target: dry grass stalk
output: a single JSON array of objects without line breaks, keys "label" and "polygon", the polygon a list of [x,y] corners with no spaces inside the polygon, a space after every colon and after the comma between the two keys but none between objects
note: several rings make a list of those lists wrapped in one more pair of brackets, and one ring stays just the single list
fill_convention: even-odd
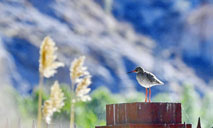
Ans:
[{"label": "dry grass stalk", "polygon": [[37,127],[40,128],[41,128],[41,122],[42,116],[41,112],[42,98],[42,89],[43,81],[44,77],[48,78],[52,76],[58,71],[55,70],[59,67],[65,66],[64,65],[64,64],[60,62],[56,61],[57,57],[55,54],[57,47],[56,48],[55,43],[49,36],[45,37],[41,45],[40,50],[39,68],[40,75],[39,88],[39,95],[38,108],[38,112]]},{"label": "dry grass stalk", "polygon": [[47,124],[50,124],[51,122],[51,118],[55,111],[56,112],[60,112],[60,110],[64,105],[64,94],[61,89],[60,90],[59,84],[56,80],[55,83],[52,85],[51,90],[50,99],[46,101],[45,101],[43,109],[43,116]]},{"label": "dry grass stalk", "polygon": [[34,119],[32,123],[32,128],[36,128],[36,125]]},{"label": "dry grass stalk", "polygon": [[[72,97],[71,106],[70,123],[70,128],[74,128],[74,118],[75,112],[74,114],[75,106],[74,104],[79,101],[83,101],[83,102],[91,100],[91,97],[87,94],[90,92],[90,88],[87,87],[91,84],[91,76],[87,70],[87,68],[83,66],[85,58],[84,56],[83,56],[76,59],[71,63],[70,72],[70,76],[72,83]],[[75,86],[76,84],[76,88]]]},{"label": "dry grass stalk", "polygon": [[76,99],[77,101],[80,100],[84,102],[86,101],[90,101],[91,99],[91,97],[87,94],[89,93],[91,89],[87,87],[91,84],[91,76],[89,75],[85,76],[77,85],[77,87],[75,91],[76,95]]},{"label": "dry grass stalk", "polygon": [[53,116],[54,110],[53,112],[52,101],[50,100],[48,100],[44,102],[43,111],[42,110],[43,114],[43,117],[48,125],[49,123],[50,125],[52,114]]},{"label": "dry grass stalk", "polygon": [[55,81],[54,85],[51,87],[51,93],[50,98],[52,101],[52,105],[55,110],[55,111],[60,112],[60,110],[64,105],[64,98],[65,100],[64,93],[63,94],[62,89],[60,89],[58,81]]},{"label": "dry grass stalk", "polygon": [[88,74],[87,69],[87,68],[83,66],[84,60],[85,60],[85,56],[82,56],[77,59],[73,59],[75,60],[71,63],[70,72],[70,77],[73,83],[79,80],[78,79],[78,78],[84,75]]},{"label": "dry grass stalk", "polygon": [[47,78],[51,77],[52,76],[58,71],[55,70],[59,67],[63,67],[64,65],[63,63],[56,61],[57,57],[55,54],[55,53],[57,49],[56,45],[55,47],[55,43],[50,37],[46,36],[48,37],[45,37],[40,48],[40,53],[39,66],[39,70],[42,75]]}]

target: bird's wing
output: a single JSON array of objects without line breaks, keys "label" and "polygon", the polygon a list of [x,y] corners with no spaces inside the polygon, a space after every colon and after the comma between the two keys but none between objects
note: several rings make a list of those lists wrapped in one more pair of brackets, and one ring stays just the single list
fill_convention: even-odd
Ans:
[{"label": "bird's wing", "polygon": [[149,72],[146,72],[147,76],[147,78],[152,82],[156,82],[156,84],[163,84],[163,82],[162,82],[153,74]]},{"label": "bird's wing", "polygon": [[156,78],[155,75],[149,72],[146,72],[147,78],[152,82],[154,82]]}]

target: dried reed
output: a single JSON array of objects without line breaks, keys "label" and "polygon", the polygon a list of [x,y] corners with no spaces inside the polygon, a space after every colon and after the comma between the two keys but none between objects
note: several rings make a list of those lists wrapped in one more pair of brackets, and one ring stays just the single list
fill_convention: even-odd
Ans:
[{"label": "dried reed", "polygon": [[57,49],[56,45],[55,47],[55,42],[49,37],[47,37],[49,36],[45,37],[42,44],[40,49],[39,70],[42,75],[47,78],[51,77],[52,76],[58,71],[55,70],[59,67],[63,67],[64,65],[63,63],[56,61],[57,57],[55,54],[55,53]]},{"label": "dried reed", "polygon": [[70,70],[70,76],[72,83],[71,88],[72,86],[72,93],[71,91],[72,96],[71,105],[70,122],[70,128],[74,128],[74,124],[75,110],[75,103],[79,101],[83,101],[83,102],[91,100],[91,97],[87,94],[90,92],[90,88],[87,87],[91,84],[91,76],[87,70],[87,68],[83,66],[85,58],[84,56],[83,56],[76,59],[71,63]]},{"label": "dried reed", "polygon": [[43,112],[43,116],[47,124],[50,124],[52,115],[55,113],[53,112],[60,112],[60,110],[64,105],[64,94],[61,89],[60,90],[59,84],[56,80],[55,83],[52,85],[51,90],[50,99],[46,100],[44,103],[43,111],[41,112]]},{"label": "dried reed", "polygon": [[59,67],[65,66],[64,65],[64,64],[60,62],[56,61],[57,57],[55,54],[57,47],[56,48],[55,43],[49,36],[45,37],[41,45],[40,50],[39,68],[40,75],[39,86],[39,95],[38,108],[38,112],[37,127],[40,128],[41,128],[41,122],[42,116],[41,112],[42,98],[42,89],[43,81],[44,77],[48,78],[52,76],[58,71],[55,70]]}]

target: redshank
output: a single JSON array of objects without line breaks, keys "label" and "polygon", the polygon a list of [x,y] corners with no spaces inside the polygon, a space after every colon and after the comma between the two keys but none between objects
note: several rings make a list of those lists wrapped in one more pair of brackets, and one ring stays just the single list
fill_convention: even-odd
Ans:
[{"label": "redshank", "polygon": [[158,79],[155,75],[149,72],[144,70],[144,69],[140,67],[136,67],[138,68],[134,68],[136,69],[127,73],[133,73],[133,72],[137,73],[137,74],[136,78],[138,82],[141,86],[146,88],[146,91],[145,102],[147,102],[147,98],[148,90],[147,88],[149,88],[149,102],[151,102],[151,87],[157,85],[163,85],[164,83]]}]

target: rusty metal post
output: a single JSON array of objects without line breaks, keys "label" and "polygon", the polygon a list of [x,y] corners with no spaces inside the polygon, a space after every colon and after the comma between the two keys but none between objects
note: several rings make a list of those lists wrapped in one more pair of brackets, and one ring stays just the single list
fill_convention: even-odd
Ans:
[{"label": "rusty metal post", "polygon": [[181,104],[179,103],[160,103],[162,102],[156,103],[152,103],[136,102],[134,103],[130,103],[114,104],[106,105],[106,122],[107,126],[96,126],[96,128],[156,128],[192,128],[191,124],[182,124],[181,113]]}]

